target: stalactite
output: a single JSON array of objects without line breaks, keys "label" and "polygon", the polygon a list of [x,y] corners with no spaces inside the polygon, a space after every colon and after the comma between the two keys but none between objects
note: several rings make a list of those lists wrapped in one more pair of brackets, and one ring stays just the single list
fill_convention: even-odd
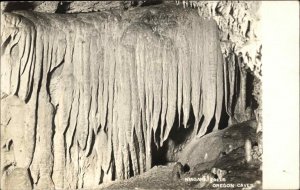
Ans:
[{"label": "stalactite", "polygon": [[175,118],[176,110],[177,90],[177,59],[176,55],[177,53],[174,48],[174,44],[170,43],[168,43],[168,45],[170,49],[166,49],[168,53],[166,55],[168,59],[169,60],[163,64],[168,64],[169,68],[169,72],[168,99],[168,105],[166,119],[166,127],[162,141],[166,141],[173,126]]},{"label": "stalactite", "polygon": [[[218,130],[219,124],[221,119],[223,106],[224,92],[224,83],[223,78],[224,75],[223,68],[222,64],[218,64],[217,67],[217,73],[221,73],[222,74],[217,74],[217,78],[216,91],[217,89],[216,102],[215,119],[215,125],[213,129],[216,130]],[[223,58],[219,44],[217,44],[217,62],[224,62]]]},{"label": "stalactite", "polygon": [[[190,48],[189,52],[191,57],[192,57],[191,62],[191,85],[192,89],[191,96],[191,102],[193,109],[193,110],[195,117],[195,127],[193,128],[197,129],[201,118],[200,117],[202,116],[200,112],[200,101],[202,97],[201,90],[201,85],[198,84],[200,83],[201,84],[202,72],[201,73],[202,68],[201,67],[203,63],[202,59],[203,55],[202,51],[199,51],[199,46],[201,46],[200,50],[201,49],[203,48],[203,35],[198,35],[195,33],[193,33],[193,37],[189,40],[189,44],[193,45]],[[202,23],[200,23],[199,27],[201,28],[202,27]],[[194,43],[191,41],[194,40]]]},{"label": "stalactite", "polygon": [[[90,14],[68,15],[62,18],[54,14],[29,13],[31,12],[6,13],[5,19],[15,22],[20,32],[3,30],[8,34],[0,33],[7,39],[9,35],[18,40],[9,42],[5,51],[10,51],[11,43],[18,45],[18,49],[13,49],[13,54],[18,54],[17,58],[8,53],[0,57],[5,60],[6,68],[0,74],[5,78],[3,91],[8,95],[15,95],[29,105],[25,138],[29,139],[27,149],[31,175],[36,187],[45,188],[45,184],[53,182],[56,188],[79,188],[92,185],[92,181],[85,183],[86,176],[91,174],[96,184],[114,179],[124,179],[144,172],[152,167],[152,143],[160,148],[168,138],[173,127],[181,126],[188,127],[191,109],[194,114],[197,136],[204,136],[211,121],[215,118],[215,129],[218,129],[223,103],[223,78],[225,78],[225,104],[229,111],[232,107],[232,89],[235,75],[228,71],[234,67],[223,67],[223,58],[220,50],[217,26],[214,22],[200,19],[196,13],[181,12],[178,16],[167,10],[154,8],[153,12],[142,9],[127,11],[122,16],[108,12]],[[162,19],[160,23],[154,21],[158,18]],[[199,122],[204,116],[204,123]],[[175,12],[181,9],[174,7]],[[174,123],[178,116],[178,122]]]},{"label": "stalactite", "polygon": [[164,145],[163,144],[163,142],[161,140],[163,138],[163,134],[165,130],[166,120],[167,107],[168,101],[168,86],[169,82],[168,77],[168,65],[164,63],[166,63],[166,53],[165,46],[163,46],[162,53],[162,67],[163,73],[162,84],[163,82],[162,89],[162,106],[161,119],[160,134],[160,146]]},{"label": "stalactite", "polygon": [[197,136],[199,137],[203,136],[206,132],[209,125],[214,116],[215,112],[216,100],[216,94],[218,93],[216,90],[216,79],[218,74],[220,75],[223,73],[217,73],[217,67],[218,63],[216,59],[218,55],[214,55],[217,50],[216,46],[217,42],[213,40],[212,39],[216,38],[216,34],[217,32],[213,29],[216,27],[215,23],[214,23],[210,21],[205,21],[207,26],[206,28],[207,32],[204,33],[204,44],[206,48],[204,50],[204,55],[208,55],[203,57],[204,58],[202,70],[204,70],[208,72],[203,72],[202,84],[203,100],[203,106],[202,111],[203,109],[204,120],[199,132]]},{"label": "stalactite", "polygon": [[[60,91],[65,91],[60,97],[58,101],[58,107],[56,112],[54,137],[53,141],[54,145],[54,162],[53,173],[52,177],[56,186],[56,187],[63,188],[63,179],[66,159],[65,134],[67,130],[70,126],[70,122],[72,110],[75,109],[72,105],[74,101],[74,82],[73,84],[74,77],[72,76],[73,68],[71,60],[71,56],[72,50],[69,46],[65,51],[65,47],[62,43],[61,46],[55,48],[57,52],[53,57],[56,57],[53,67],[59,65],[65,57],[64,68],[62,76],[64,81],[66,82],[60,85],[61,88]],[[54,44],[59,44],[59,42],[55,42]],[[57,39],[60,41],[63,39]]]}]

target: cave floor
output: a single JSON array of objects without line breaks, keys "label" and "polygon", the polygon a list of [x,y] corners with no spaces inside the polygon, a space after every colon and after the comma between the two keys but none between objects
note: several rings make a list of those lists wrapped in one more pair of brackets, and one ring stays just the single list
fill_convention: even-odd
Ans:
[{"label": "cave floor", "polygon": [[[247,163],[245,159],[245,151],[244,146],[240,146],[227,153],[221,154],[214,160],[197,164],[184,173],[179,176],[181,177],[174,177],[175,163],[170,163],[164,166],[163,165],[155,166],[148,171],[142,174],[123,181],[115,181],[103,184],[99,186],[99,189],[245,189],[262,189],[262,181],[261,160],[253,159]],[[240,132],[245,132],[249,133],[249,129],[240,127],[238,128],[232,128],[220,131],[215,135],[224,134],[229,130],[233,135],[237,134],[236,129],[240,129]],[[221,173],[221,177],[212,171],[213,168]],[[210,175],[210,178],[204,178]],[[204,139],[200,141],[206,140]]]},{"label": "cave floor", "polygon": [[[173,170],[174,164],[170,164],[166,166],[156,166],[147,172],[142,174],[123,181],[116,181],[102,185],[99,189],[229,189],[262,189],[261,182],[262,175],[262,171],[259,169],[260,165],[259,163],[246,163],[244,159],[244,151],[241,147],[224,156],[215,161],[201,164],[198,165],[192,170],[183,174],[180,179],[173,179]],[[187,179],[191,178],[195,179],[203,176],[203,174],[209,172],[213,168],[219,168],[228,172],[223,177],[226,181],[213,182],[213,183],[194,181],[187,181]]]}]

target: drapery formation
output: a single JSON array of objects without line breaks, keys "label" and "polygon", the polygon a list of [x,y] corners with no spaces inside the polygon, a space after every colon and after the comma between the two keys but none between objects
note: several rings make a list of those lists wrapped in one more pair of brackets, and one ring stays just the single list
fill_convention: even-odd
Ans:
[{"label": "drapery formation", "polygon": [[[213,119],[217,130],[224,104],[228,111],[232,105],[231,102],[223,104],[224,92],[224,73],[223,57],[220,49],[217,25],[213,21],[200,19],[195,12],[183,10],[177,7],[161,5],[147,9],[139,8],[122,13],[116,12],[106,12],[86,14],[61,15],[26,12],[6,13],[2,15],[1,34],[1,113],[6,113],[1,118],[1,131],[7,152],[12,148],[16,167],[28,168],[36,188],[70,188],[93,187],[105,181],[116,179],[124,179],[141,173],[151,168],[151,145],[153,141],[160,148],[166,140],[172,128],[182,123],[186,127],[192,111],[194,113],[196,134],[199,138],[205,134],[210,123]],[[5,154],[1,164],[2,176],[11,165],[9,155]],[[179,123],[174,123],[175,117],[179,117]],[[225,70],[225,76],[231,72]]]}]

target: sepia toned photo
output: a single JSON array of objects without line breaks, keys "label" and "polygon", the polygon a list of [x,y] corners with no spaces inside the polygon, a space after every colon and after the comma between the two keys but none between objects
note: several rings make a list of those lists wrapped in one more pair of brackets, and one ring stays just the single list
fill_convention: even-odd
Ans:
[{"label": "sepia toned photo", "polygon": [[263,110],[262,87],[264,46],[261,33],[261,1],[198,1],[135,0],[131,1],[1,1],[1,190],[108,189],[263,189]]}]

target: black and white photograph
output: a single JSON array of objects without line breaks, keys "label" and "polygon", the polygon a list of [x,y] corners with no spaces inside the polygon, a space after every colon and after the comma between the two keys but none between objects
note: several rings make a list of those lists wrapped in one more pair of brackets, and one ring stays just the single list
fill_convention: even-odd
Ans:
[{"label": "black and white photograph", "polygon": [[[167,189],[250,190],[273,189],[299,189],[299,51],[299,2],[234,1],[152,0],[132,0],[128,1],[1,1],[1,45],[1,126],[0,147],[1,159],[0,166],[1,190],[34,190]],[[278,46],[288,53],[283,60],[275,57],[282,53]],[[268,54],[273,48],[277,50],[274,56]],[[280,40],[293,45],[278,45]],[[281,35],[280,29],[290,33]],[[274,76],[279,82],[269,78]]]}]

